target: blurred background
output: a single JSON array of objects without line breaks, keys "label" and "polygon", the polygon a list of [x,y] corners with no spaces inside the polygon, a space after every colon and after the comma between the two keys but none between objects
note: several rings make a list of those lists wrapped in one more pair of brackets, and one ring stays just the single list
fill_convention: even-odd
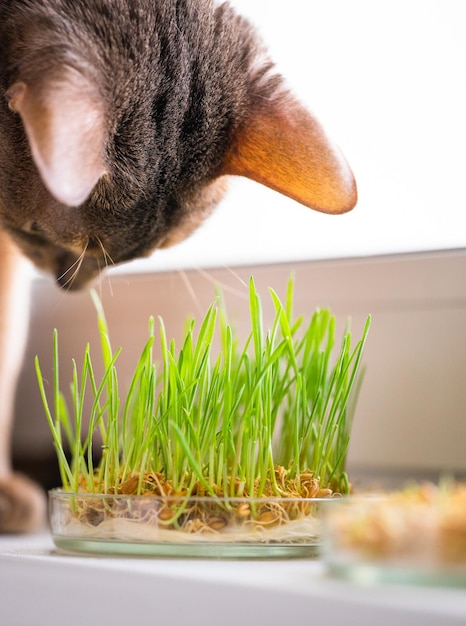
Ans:
[{"label": "blurred background", "polygon": [[[358,481],[400,481],[410,477],[434,477],[445,473],[466,474],[466,230],[464,226],[466,118],[466,40],[464,36],[464,4],[461,0],[431,1],[409,0],[375,4],[369,0],[287,0],[236,0],[231,3],[256,24],[290,86],[322,122],[350,162],[358,183],[359,201],[354,211],[342,216],[320,215],[259,185],[243,179],[232,179],[229,194],[211,218],[184,244],[111,271],[97,285],[106,310],[114,347],[123,346],[121,365],[128,377],[145,340],[148,315],[163,315],[171,337],[180,337],[187,315],[202,315],[214,296],[216,284],[223,286],[231,318],[242,334],[248,332],[247,279],[253,273],[262,292],[266,319],[272,315],[266,290],[271,286],[282,296],[291,271],[296,275],[296,314],[310,316],[316,307],[331,306],[342,332],[349,318],[357,338],[368,313],[374,318],[365,353],[366,374],[356,414],[347,467]],[[85,343],[97,344],[96,317],[88,293],[64,294],[47,277],[34,276],[30,338],[18,394],[13,444],[16,465],[51,487],[56,479],[53,447],[38,394],[33,357],[38,354],[44,371],[50,370],[53,328],[58,328],[64,386],[71,377],[71,357],[81,362]]]}]

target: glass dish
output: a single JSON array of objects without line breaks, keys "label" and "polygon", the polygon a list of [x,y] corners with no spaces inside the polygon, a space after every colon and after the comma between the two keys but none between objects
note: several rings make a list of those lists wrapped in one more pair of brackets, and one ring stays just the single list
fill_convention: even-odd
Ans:
[{"label": "glass dish", "polygon": [[348,498],[326,512],[322,553],[329,575],[364,583],[390,583],[466,587],[466,508],[457,509],[446,495],[433,488],[428,494],[422,489],[384,497]]},{"label": "glass dish", "polygon": [[171,557],[268,558],[312,557],[320,554],[322,511],[333,504],[338,498],[246,498],[113,495],[70,493],[53,489],[49,494],[49,509],[52,537],[57,548],[66,552],[94,554]]}]

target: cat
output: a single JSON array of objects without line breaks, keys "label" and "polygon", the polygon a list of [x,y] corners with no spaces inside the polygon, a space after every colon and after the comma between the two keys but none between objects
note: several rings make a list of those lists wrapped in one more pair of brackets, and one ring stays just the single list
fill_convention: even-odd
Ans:
[{"label": "cat", "polygon": [[278,74],[253,26],[228,4],[203,0],[0,0],[0,207],[0,506],[0,532],[20,532],[34,530],[44,519],[44,498],[38,486],[12,471],[9,448],[14,392],[27,331],[27,294],[22,294],[21,255],[25,255],[39,268],[51,273],[59,286],[69,290],[82,288],[106,267],[149,254],[155,249],[170,246],[188,237],[211,212],[225,193],[229,176],[246,176],[320,212],[343,213],[356,205],[357,193],[353,173],[337,147],[330,141],[321,125],[290,92],[283,77]]}]

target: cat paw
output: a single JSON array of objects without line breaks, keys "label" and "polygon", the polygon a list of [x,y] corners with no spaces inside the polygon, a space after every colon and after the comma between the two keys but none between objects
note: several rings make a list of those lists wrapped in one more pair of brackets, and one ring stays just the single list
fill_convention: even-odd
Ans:
[{"label": "cat paw", "polygon": [[31,480],[24,476],[19,474],[12,474],[0,478],[0,533],[24,533],[31,532],[38,529],[45,524],[46,516],[46,501],[45,494],[39,486]]}]

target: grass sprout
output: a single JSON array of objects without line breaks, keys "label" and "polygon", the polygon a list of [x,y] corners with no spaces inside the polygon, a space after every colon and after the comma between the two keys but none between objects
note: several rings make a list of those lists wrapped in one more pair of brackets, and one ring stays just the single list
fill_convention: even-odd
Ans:
[{"label": "grass sprout", "polygon": [[[37,356],[36,369],[41,395],[56,450],[63,489],[68,492],[112,494],[248,497],[310,497],[329,494],[331,490],[346,494],[350,487],[345,465],[356,394],[360,386],[362,355],[370,324],[368,316],[361,338],[353,348],[349,327],[345,331],[339,350],[335,355],[336,319],[328,309],[316,310],[309,321],[293,317],[294,280],[290,278],[284,303],[272,289],[270,295],[274,309],[274,320],[270,330],[264,330],[261,300],[252,277],[249,284],[250,333],[243,346],[229,322],[221,294],[212,303],[198,328],[195,319],[189,320],[180,345],[169,339],[162,319],[149,318],[148,339],[142,350],[126,393],[119,383],[117,367],[121,349],[113,351],[103,308],[95,292],[91,292],[97,314],[104,374],[99,381],[96,377],[88,344],[80,368],[74,360],[69,407],[60,388],[58,335],[55,330],[53,341],[53,389],[49,399]],[[90,404],[89,428],[84,432],[84,407]],[[156,364],[153,354],[156,340],[161,348],[161,362]],[[101,447],[100,461],[94,462],[97,444]]]}]

